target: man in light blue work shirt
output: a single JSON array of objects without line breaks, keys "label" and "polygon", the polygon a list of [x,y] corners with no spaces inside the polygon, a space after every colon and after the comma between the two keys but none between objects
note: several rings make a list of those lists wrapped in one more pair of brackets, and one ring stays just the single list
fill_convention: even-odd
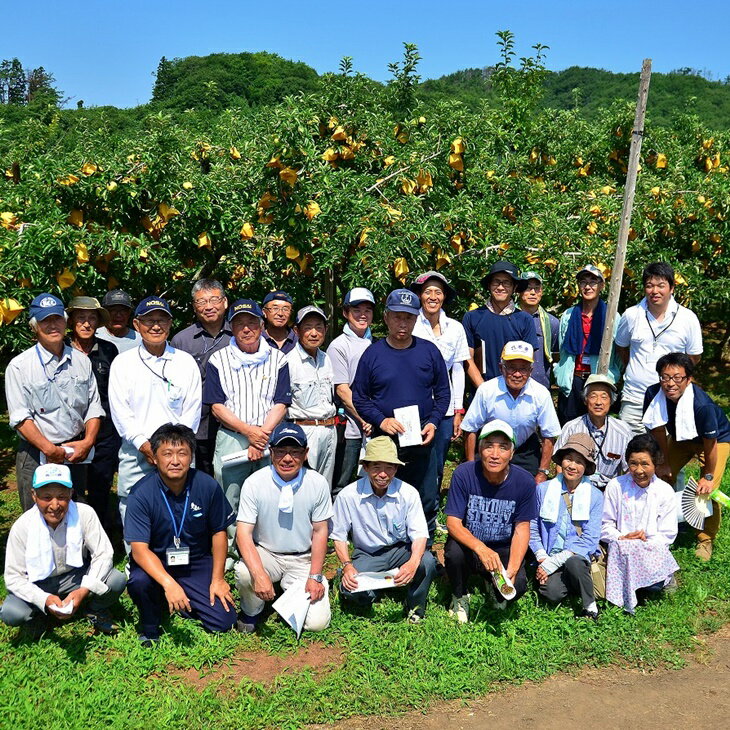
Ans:
[{"label": "man in light blue work shirt", "polygon": [[495,419],[503,420],[511,426],[515,433],[516,447],[511,463],[521,466],[535,476],[536,484],[548,478],[554,443],[561,430],[549,391],[530,377],[534,361],[532,344],[520,341],[512,341],[505,345],[501,358],[502,375],[483,383],[478,389],[462,423],[462,430],[468,432],[465,450],[467,460],[474,460],[476,451],[476,433],[488,422]]},{"label": "man in light blue work shirt", "polygon": [[[395,444],[389,437],[381,436],[369,441],[362,461],[365,476],[344,488],[336,499],[331,537],[335,544],[336,553],[343,566],[341,592],[346,600],[368,606],[376,600],[377,594],[371,590],[358,592],[358,573],[372,571],[396,571],[393,577],[393,586],[409,586],[406,603],[409,623],[419,623],[424,616],[428,592],[436,572],[436,561],[432,554],[426,551],[428,529],[419,494],[415,488],[394,477],[401,462],[398,458]],[[354,550],[350,557],[347,533],[351,533]]]}]

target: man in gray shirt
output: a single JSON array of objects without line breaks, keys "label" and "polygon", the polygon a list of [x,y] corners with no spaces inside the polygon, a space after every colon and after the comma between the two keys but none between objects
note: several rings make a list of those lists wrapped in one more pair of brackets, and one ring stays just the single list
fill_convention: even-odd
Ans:
[{"label": "man in gray shirt", "polygon": [[16,475],[20,502],[24,512],[34,506],[31,489],[33,473],[42,461],[70,465],[77,496],[83,498],[86,488],[87,464],[100,427],[100,420],[104,414],[90,360],[83,354],[64,343],[67,316],[62,301],[54,295],[42,292],[31,303],[29,325],[36,335],[37,344],[10,360],[5,375],[5,390],[10,426],[18,432],[19,440],[16,462]]},{"label": "man in gray shirt", "polygon": [[[230,342],[232,331],[226,322],[226,312],[229,304],[221,282],[211,279],[201,279],[194,284],[192,290],[192,300],[196,318],[196,322],[176,334],[171,341],[171,345],[192,355],[200,369],[202,385],[204,386],[207,363],[213,353],[227,346]],[[217,428],[216,420],[210,417],[210,405],[202,404],[200,423],[196,435],[195,467],[213,476],[213,457]]]},{"label": "man in gray shirt", "polygon": [[102,304],[109,314],[109,324],[98,329],[95,335],[100,339],[108,341],[115,345],[120,353],[138,346],[142,342],[140,334],[133,328],[129,328],[129,321],[133,307],[131,298],[128,293],[120,289],[116,289],[107,292],[103,297]]}]

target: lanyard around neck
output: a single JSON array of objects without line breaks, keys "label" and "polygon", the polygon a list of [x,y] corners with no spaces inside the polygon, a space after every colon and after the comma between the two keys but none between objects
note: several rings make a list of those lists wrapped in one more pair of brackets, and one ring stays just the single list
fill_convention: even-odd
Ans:
[{"label": "lanyard around neck", "polygon": [[663,334],[670,329],[671,326],[678,313],[679,307],[675,310],[670,321],[660,332],[656,333],[655,332],[651,324],[649,317],[649,312],[648,307],[645,311],[645,315],[647,323],[652,335],[654,342]]},{"label": "lanyard around neck", "polygon": [[141,353],[142,345],[138,346],[138,355],[140,360],[145,367],[154,375],[162,380],[168,385],[168,391],[171,384],[169,380],[165,375],[165,371],[168,361],[164,360],[162,368],[162,374],[158,373],[146,362]]},{"label": "lanyard around neck", "polygon": [[36,344],[35,348],[38,358],[40,364],[44,374],[47,379],[48,383],[54,383],[58,375],[58,371],[55,372],[53,378],[49,377],[46,368],[46,366],[43,361],[42,357],[40,353],[40,349],[38,344]]},{"label": "lanyard around neck", "polygon": [[160,488],[160,492],[170,515],[173,527],[174,541],[175,548],[180,549],[180,538],[187,512],[189,500],[189,487],[186,488],[186,494],[185,503],[179,528],[168,500],[162,488]]}]

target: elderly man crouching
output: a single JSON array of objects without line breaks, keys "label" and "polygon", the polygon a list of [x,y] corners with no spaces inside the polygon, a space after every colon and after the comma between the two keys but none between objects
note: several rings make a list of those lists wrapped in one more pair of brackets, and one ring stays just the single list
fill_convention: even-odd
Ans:
[{"label": "elderly man crouching", "polygon": [[125,588],[126,580],[123,574],[113,568],[113,549],[93,508],[85,504],[77,504],[71,500],[73,486],[69,466],[45,463],[35,469],[32,486],[33,507],[21,515],[12,527],[8,538],[4,576],[8,595],[0,610],[0,620],[11,626],[22,626],[42,614],[66,620],[78,614],[82,603],[87,602],[82,610],[97,632],[113,635],[118,629],[108,613],[108,608],[115,603]]},{"label": "elderly man crouching", "polygon": [[[332,537],[338,557],[343,565],[341,592],[346,600],[367,605],[373,604],[377,596],[374,591],[358,591],[358,572],[398,570],[393,582],[396,587],[408,586],[407,606],[409,623],[417,623],[423,620],[429,589],[436,572],[436,561],[432,554],[426,551],[428,529],[418,490],[395,477],[398,466],[404,464],[397,457],[396,446],[390,438],[382,436],[371,440],[361,461],[366,476],[342,489],[335,502]],[[351,531],[354,548],[351,558],[347,538]]]}]

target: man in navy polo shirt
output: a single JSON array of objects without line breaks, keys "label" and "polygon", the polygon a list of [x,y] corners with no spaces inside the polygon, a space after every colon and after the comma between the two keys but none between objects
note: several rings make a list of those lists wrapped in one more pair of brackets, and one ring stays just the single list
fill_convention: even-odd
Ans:
[{"label": "man in navy polo shirt", "polygon": [[235,521],[235,514],[217,482],[205,473],[190,467],[195,449],[195,434],[188,426],[165,424],[157,429],[150,438],[156,470],[136,483],[130,492],[125,522],[125,540],[131,544],[130,578],[127,589],[140,614],[140,642],[147,648],[159,639],[161,621],[166,602],[169,613],[179,612],[183,617],[200,620],[207,631],[222,632],[234,628],[237,618],[234,600],[224,576],[227,542],[226,528]]},{"label": "man in navy polo shirt", "polygon": [[266,341],[272,348],[277,349],[286,354],[293,350],[298,340],[297,335],[289,325],[293,309],[293,299],[286,291],[277,290],[269,293],[263,298],[262,309],[265,325],[263,336]]},{"label": "man in navy polo shirt", "polygon": [[[371,345],[361,356],[352,386],[353,403],[358,414],[372,426],[372,436],[388,435],[399,443],[398,458],[406,464],[399,468],[396,477],[418,489],[429,528],[430,543],[434,535],[438,505],[438,482],[436,462],[431,463],[431,451],[436,430],[451,403],[451,389],[444,359],[439,350],[433,343],[412,335],[420,310],[420,301],[416,294],[406,289],[397,289],[388,295],[384,317],[388,332],[387,337]],[[422,443],[401,447],[398,436],[405,433],[406,428],[394,415],[394,408],[418,406]]]}]

